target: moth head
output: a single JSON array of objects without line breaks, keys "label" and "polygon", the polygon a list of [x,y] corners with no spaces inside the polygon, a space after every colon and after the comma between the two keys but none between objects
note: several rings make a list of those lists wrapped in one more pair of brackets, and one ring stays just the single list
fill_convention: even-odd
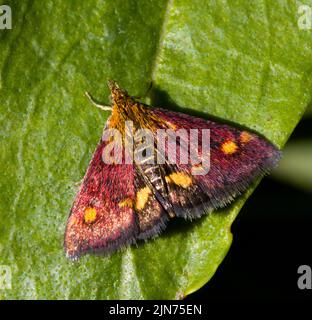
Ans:
[{"label": "moth head", "polygon": [[121,89],[120,88],[117,83],[113,80],[108,80],[108,86],[111,92],[111,96],[110,97],[113,103],[114,102],[118,104],[122,101],[124,101],[127,96],[128,98],[128,95],[126,91]]}]

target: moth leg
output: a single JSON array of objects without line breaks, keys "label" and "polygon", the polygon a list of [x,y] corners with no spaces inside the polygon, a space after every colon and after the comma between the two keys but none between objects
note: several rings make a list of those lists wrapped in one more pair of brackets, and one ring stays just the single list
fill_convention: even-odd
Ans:
[{"label": "moth leg", "polygon": [[153,86],[153,82],[151,81],[148,88],[147,89],[144,96],[147,96],[151,90]]},{"label": "moth leg", "polygon": [[112,108],[113,107],[109,106],[102,105],[96,102],[91,95],[87,92],[85,92],[85,94],[92,104],[98,108],[104,111],[112,111]]}]

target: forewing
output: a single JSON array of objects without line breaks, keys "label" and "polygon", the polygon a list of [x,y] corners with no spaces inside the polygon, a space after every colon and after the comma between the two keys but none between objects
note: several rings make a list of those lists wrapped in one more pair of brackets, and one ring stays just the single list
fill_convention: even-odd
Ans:
[{"label": "forewing", "polygon": [[93,252],[108,253],[128,244],[133,243],[138,232],[138,227],[135,213],[133,205],[135,199],[134,178],[134,168],[132,164],[105,164],[102,160],[102,151],[107,142],[101,141],[98,146],[94,154],[75,200],[68,219],[65,235],[65,250],[68,257],[74,259],[87,252]]},{"label": "forewing", "polygon": [[[280,157],[280,151],[272,144],[265,139],[253,133],[233,127],[229,125],[203,119],[176,112],[170,112],[160,109],[154,109],[155,115],[164,122],[165,121],[170,129],[178,130],[182,128],[187,130],[190,138],[190,129],[198,129],[198,148],[194,149],[191,141],[188,139],[189,148],[188,150],[180,149],[181,141],[177,141],[177,165],[167,163],[163,165],[167,173],[167,179],[169,194],[169,199],[173,206],[176,215],[186,218],[190,218],[197,217],[203,214],[224,206],[232,201],[233,199],[246,190],[253,181],[262,176],[275,166]],[[185,164],[180,164],[179,160],[182,152],[188,152],[189,149],[190,154],[197,152],[200,157],[210,157],[210,167],[207,174],[197,175],[193,175],[193,170],[200,167],[191,163]],[[208,155],[201,149],[202,141],[201,129],[210,129],[210,147]],[[170,176],[177,179],[170,179]],[[168,147],[165,152],[168,153]]]}]

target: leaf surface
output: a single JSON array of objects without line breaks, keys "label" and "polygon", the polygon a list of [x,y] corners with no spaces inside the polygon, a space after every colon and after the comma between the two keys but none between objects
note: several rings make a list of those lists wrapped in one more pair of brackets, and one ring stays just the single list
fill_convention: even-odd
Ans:
[{"label": "leaf surface", "polygon": [[107,257],[85,256],[75,263],[68,261],[63,252],[63,237],[66,221],[76,190],[75,186],[82,178],[98,141],[108,114],[91,107],[84,95],[87,90],[104,103],[108,103],[107,79],[114,79],[132,95],[143,96],[152,80],[154,85],[152,103],[169,108],[177,107],[206,114],[247,127],[263,135],[281,148],[300,119],[311,99],[312,79],[312,42],[311,31],[298,29],[297,1],[188,1],[184,0],[166,1],[99,1],[26,1],[5,1],[13,10],[13,30],[0,30],[0,125],[1,142],[0,163],[2,170],[0,181],[0,265],[9,265],[12,271],[12,290],[0,290],[0,299],[169,299],[182,298],[201,287],[211,278],[229,249],[232,240],[231,225],[253,188],[230,206],[192,223],[179,220],[173,221],[162,235],[155,240]]}]

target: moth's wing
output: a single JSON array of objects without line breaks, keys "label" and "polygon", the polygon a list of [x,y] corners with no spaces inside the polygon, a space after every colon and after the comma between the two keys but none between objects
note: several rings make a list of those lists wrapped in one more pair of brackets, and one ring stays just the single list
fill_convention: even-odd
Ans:
[{"label": "moth's wing", "polygon": [[[251,183],[272,169],[280,158],[281,154],[279,150],[272,144],[265,139],[253,133],[233,127],[229,125],[203,119],[176,112],[170,112],[160,109],[154,109],[154,113],[156,117],[165,121],[170,129],[178,130],[182,128],[187,130],[190,135],[190,129],[199,129],[199,138],[198,149],[194,150],[191,142],[190,145],[190,153],[197,152],[203,158],[210,156],[210,166],[207,174],[199,175],[194,175],[192,170],[199,167],[190,163],[173,165],[168,163],[163,165],[167,176],[167,183],[169,191],[169,201],[174,207],[175,215],[187,218],[197,217],[203,214],[224,206],[229,203],[236,197],[248,189]],[[201,148],[202,140],[201,129],[210,129],[210,151],[207,155]],[[177,143],[177,154],[179,154],[181,141]],[[181,152],[188,152],[183,147]]]},{"label": "moth's wing", "polygon": [[87,252],[93,252],[108,253],[126,245],[135,242],[135,238],[138,233],[138,225],[133,205],[135,197],[134,174],[134,168],[132,164],[105,164],[102,160],[102,151],[107,142],[101,141],[98,146],[94,154],[75,200],[68,219],[66,228],[64,245],[66,253],[68,257],[74,259]]}]

